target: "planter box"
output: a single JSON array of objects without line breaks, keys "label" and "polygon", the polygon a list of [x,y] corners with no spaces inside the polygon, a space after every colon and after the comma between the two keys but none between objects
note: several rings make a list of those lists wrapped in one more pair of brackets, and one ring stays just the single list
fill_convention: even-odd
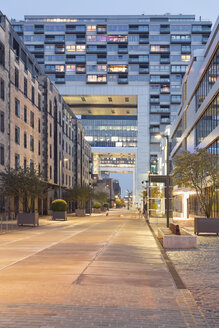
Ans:
[{"label": "planter box", "polygon": [[76,216],[81,217],[85,216],[86,212],[85,214],[85,209],[77,209],[75,210]]},{"label": "planter box", "polygon": [[196,218],[198,217],[194,218],[194,233],[198,235],[200,233],[216,233],[218,236],[219,230],[219,218]]},{"label": "planter box", "polygon": [[181,229],[181,235],[176,235],[171,232],[170,229],[166,228],[158,228],[158,238],[161,238],[163,241],[163,247],[169,249],[186,249],[197,248],[197,237],[192,235],[189,233],[188,233],[183,229]]},{"label": "planter box", "polygon": [[59,219],[67,220],[67,212],[65,211],[53,211],[52,217],[53,215],[52,219],[54,220]]},{"label": "planter box", "polygon": [[35,225],[39,226],[39,217],[38,213],[18,213],[17,218],[17,225],[26,225],[24,224],[30,225],[34,225],[35,227]]},{"label": "planter box", "polygon": [[101,208],[93,208],[93,213],[101,213]]}]

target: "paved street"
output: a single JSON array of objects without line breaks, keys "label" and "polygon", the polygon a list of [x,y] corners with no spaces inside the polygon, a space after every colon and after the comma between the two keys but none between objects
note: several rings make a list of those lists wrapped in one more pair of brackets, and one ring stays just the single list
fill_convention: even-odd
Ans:
[{"label": "paved street", "polygon": [[186,289],[177,289],[173,279],[169,272],[151,232],[143,220],[136,217],[134,213],[123,211],[113,210],[108,217],[99,215],[90,217],[80,218],[73,217],[66,221],[44,221],[40,227],[22,230],[0,235],[0,328],[32,328],[39,327],[43,328],[124,327],[134,328],[144,327],[153,328],[209,327],[202,313],[197,306],[190,291]]}]

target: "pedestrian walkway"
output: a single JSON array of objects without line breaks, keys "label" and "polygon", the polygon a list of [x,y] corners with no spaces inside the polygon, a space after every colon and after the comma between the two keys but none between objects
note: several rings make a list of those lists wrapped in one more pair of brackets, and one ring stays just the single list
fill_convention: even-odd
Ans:
[{"label": "pedestrian walkway", "polygon": [[209,327],[188,289],[177,289],[151,232],[143,219],[125,210],[113,210],[109,216],[96,216],[80,218],[72,218],[67,221],[57,221],[31,229],[22,230],[0,236],[0,328],[80,328],[97,327],[160,328]]}]

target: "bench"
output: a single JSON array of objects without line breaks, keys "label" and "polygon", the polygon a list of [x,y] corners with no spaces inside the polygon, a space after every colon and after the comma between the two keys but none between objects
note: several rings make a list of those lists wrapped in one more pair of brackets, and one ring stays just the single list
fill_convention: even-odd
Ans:
[{"label": "bench", "polygon": [[158,228],[158,238],[162,239],[164,248],[173,249],[186,249],[197,248],[197,237],[189,233],[182,228],[180,231],[180,234],[176,234],[172,232],[169,228]]},{"label": "bench", "polygon": [[173,233],[177,235],[180,235],[181,234],[180,231],[179,225],[174,223],[170,223],[169,226],[169,228],[172,232]]}]

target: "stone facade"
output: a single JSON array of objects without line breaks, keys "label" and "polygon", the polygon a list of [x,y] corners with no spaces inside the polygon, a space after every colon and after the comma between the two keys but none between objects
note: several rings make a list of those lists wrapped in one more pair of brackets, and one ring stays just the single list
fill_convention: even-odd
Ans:
[{"label": "stone facade", "polygon": [[[49,188],[48,195],[43,201],[36,202],[35,209],[38,209],[40,214],[47,214],[51,202],[54,198],[63,197],[63,191],[72,187],[77,183],[81,184],[84,183],[89,184],[90,180],[90,170],[91,148],[84,138],[84,129],[82,125],[65,102],[54,85],[44,73],[35,59],[29,52],[19,37],[14,31],[10,23],[4,15],[0,13],[0,130],[0,171],[6,167],[15,168],[20,167],[31,167],[38,172],[42,172],[44,179],[48,184]],[[0,198],[0,213],[6,212],[5,198]],[[16,210],[12,209],[13,215]],[[17,211],[20,210],[18,204]]]}]

